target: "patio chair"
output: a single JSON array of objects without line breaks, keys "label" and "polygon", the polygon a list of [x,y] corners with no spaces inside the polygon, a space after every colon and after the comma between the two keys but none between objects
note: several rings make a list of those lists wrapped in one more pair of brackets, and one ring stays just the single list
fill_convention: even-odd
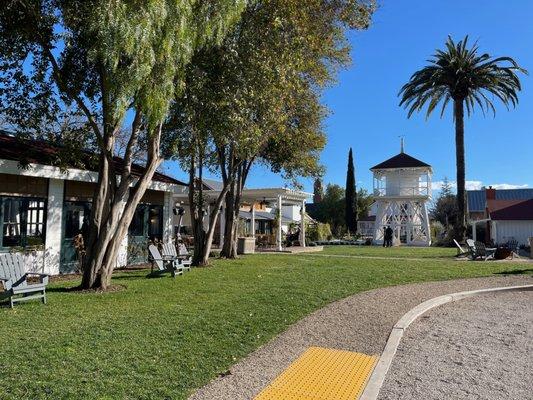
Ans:
[{"label": "patio chair", "polygon": [[485,261],[490,259],[494,259],[494,255],[497,249],[495,248],[487,248],[484,243],[476,241],[475,242],[471,239],[467,239],[467,244],[469,248],[472,260],[480,259]]},{"label": "patio chair", "polygon": [[[16,302],[27,301],[37,299],[41,299],[42,303],[46,305],[46,287],[48,283],[49,275],[35,272],[26,272],[22,255],[19,253],[5,253],[0,255],[0,281],[4,287],[4,292],[0,292],[0,300],[8,298],[11,309]],[[26,279],[30,276],[36,276],[40,279],[38,283],[31,283]]]},{"label": "patio chair", "polygon": [[475,242],[476,251],[477,253],[483,260],[494,259],[495,251],[496,253],[497,248],[487,248],[484,243],[480,242]]},{"label": "patio chair", "polygon": [[[172,277],[183,274],[183,267],[180,263],[175,263],[175,257],[165,257],[161,255],[158,249],[155,245],[151,244],[148,248],[152,259],[152,264],[151,275],[160,275],[170,271]],[[154,272],[154,263],[158,269]]]},{"label": "patio chair", "polygon": [[474,240],[470,239],[466,239],[466,241],[465,241],[468,248],[468,254],[471,259],[474,260],[476,259],[476,253],[475,244]]},{"label": "patio chair", "polygon": [[466,256],[470,254],[470,251],[468,250],[464,250],[461,245],[456,241],[458,240],[453,239],[453,241],[455,244],[457,248],[458,252],[455,257],[461,257]]},{"label": "patio chair", "polygon": [[508,240],[504,247],[508,248],[511,252],[511,257],[514,258],[515,256],[520,257],[519,254],[519,245],[518,241],[514,239],[509,239],[511,240]]},{"label": "patio chair", "polygon": [[185,250],[186,254],[184,255],[181,254],[181,250],[179,256],[176,250],[176,246],[172,242],[168,242],[162,246],[162,256],[169,258],[174,258],[174,263],[181,265],[184,271],[190,271],[191,265],[191,259],[186,249]]}]

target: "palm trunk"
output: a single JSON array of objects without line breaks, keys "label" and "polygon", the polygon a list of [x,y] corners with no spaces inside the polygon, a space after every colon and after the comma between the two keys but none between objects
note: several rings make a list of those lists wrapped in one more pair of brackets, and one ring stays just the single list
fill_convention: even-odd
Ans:
[{"label": "palm trunk", "polygon": [[464,240],[466,229],[466,203],[465,180],[465,156],[464,133],[464,104],[463,99],[455,99],[454,104],[455,132],[456,150],[456,163],[457,175],[456,179],[457,183],[457,219],[455,227],[455,235],[458,241]]}]

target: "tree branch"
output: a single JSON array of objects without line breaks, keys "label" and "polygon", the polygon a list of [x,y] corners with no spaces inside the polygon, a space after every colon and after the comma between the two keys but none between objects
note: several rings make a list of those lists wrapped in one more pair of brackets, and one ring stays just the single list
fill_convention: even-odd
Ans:
[{"label": "tree branch", "polygon": [[41,41],[41,45],[44,51],[52,66],[53,74],[56,83],[61,91],[77,104],[86,116],[99,142],[103,147],[103,137],[98,125],[88,107],[78,95],[71,93],[67,86],[62,79],[59,66],[48,45]]},{"label": "tree branch", "polygon": [[[52,66],[52,74],[59,88],[63,93],[77,104],[86,116],[98,140],[103,147],[103,136],[92,114],[89,109],[83,101],[80,96],[70,92],[66,84],[62,79],[59,65],[52,52],[49,43],[45,41],[41,35],[37,33],[37,38],[39,43]],[[23,1],[19,1],[20,5],[33,15],[36,22],[43,17],[39,14],[38,14]],[[34,28],[38,31],[38,27]]]}]

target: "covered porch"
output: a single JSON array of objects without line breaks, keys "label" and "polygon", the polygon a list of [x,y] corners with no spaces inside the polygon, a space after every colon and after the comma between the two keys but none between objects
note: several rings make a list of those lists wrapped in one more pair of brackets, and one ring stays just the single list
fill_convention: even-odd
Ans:
[{"label": "covered porch", "polygon": [[[239,210],[239,218],[242,224],[239,234],[240,237],[255,238],[255,248],[259,251],[273,251],[284,252],[291,243],[298,246],[290,246],[305,249],[306,220],[305,203],[312,195],[306,192],[285,188],[262,188],[258,189],[244,189],[241,198],[241,206]],[[209,229],[209,216],[220,191],[216,190],[204,190],[203,194],[207,204],[204,211],[204,229]],[[225,227],[224,214],[224,208],[222,205],[216,223],[216,233],[213,245],[215,249],[223,243]],[[174,194],[176,206],[186,207],[186,216],[183,220],[184,227],[181,232],[186,232],[190,222],[190,216],[188,216],[188,193]],[[291,242],[286,241],[291,238]]]}]

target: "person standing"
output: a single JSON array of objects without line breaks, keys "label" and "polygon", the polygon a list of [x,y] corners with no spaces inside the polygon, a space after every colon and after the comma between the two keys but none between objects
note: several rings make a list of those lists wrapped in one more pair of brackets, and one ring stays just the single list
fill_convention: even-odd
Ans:
[{"label": "person standing", "polygon": [[392,247],[393,235],[393,231],[391,227],[389,226],[388,225],[385,229],[385,239],[386,247]]}]

